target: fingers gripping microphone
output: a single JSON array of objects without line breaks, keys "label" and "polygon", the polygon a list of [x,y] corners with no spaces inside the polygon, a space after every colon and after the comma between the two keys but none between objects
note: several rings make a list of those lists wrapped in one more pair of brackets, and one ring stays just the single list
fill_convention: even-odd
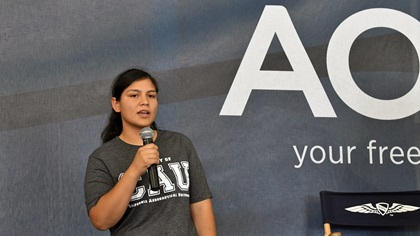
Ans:
[{"label": "fingers gripping microphone", "polygon": [[[151,189],[155,191],[159,190],[159,181],[158,177],[157,166],[156,164],[152,164],[148,169],[149,177],[151,188]],[[153,143],[153,139],[154,133],[152,129],[148,127],[146,127],[141,130],[140,135],[143,141],[143,145],[146,145],[150,143]]]}]

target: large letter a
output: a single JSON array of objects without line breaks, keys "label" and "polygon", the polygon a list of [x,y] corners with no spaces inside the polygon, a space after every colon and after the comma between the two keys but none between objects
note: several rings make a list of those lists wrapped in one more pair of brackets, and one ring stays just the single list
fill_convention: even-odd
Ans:
[{"label": "large letter a", "polygon": [[[253,89],[260,90],[292,90],[303,91],[304,94],[315,117],[336,117],[335,113],[299,38],[288,13],[284,7],[280,6],[266,6],[262,14],[231,87],[221,111],[219,115],[230,116],[241,116],[244,110],[249,97]],[[261,71],[260,69],[267,53],[274,35],[277,35],[294,71]]]}]

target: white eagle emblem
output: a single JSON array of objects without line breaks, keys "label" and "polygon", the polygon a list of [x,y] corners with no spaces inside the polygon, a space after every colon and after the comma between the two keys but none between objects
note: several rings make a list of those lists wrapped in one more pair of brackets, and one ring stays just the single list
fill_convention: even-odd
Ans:
[{"label": "white eagle emblem", "polygon": [[346,208],[344,209],[351,212],[370,214],[378,214],[384,216],[388,214],[396,213],[400,213],[418,210],[420,207],[408,205],[406,205],[398,203],[393,203],[391,207],[389,207],[389,204],[384,202],[379,202],[381,203],[378,203],[374,206],[370,203],[360,205]]}]

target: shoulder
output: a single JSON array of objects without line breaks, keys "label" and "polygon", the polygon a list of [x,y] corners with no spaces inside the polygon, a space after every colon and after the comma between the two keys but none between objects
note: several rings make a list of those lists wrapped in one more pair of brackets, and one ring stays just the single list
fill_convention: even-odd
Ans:
[{"label": "shoulder", "polygon": [[107,156],[109,156],[109,154],[117,151],[123,148],[124,144],[123,142],[118,139],[120,138],[115,138],[111,140],[101,145],[101,146],[94,150],[90,156],[90,158],[93,158],[102,159]]},{"label": "shoulder", "polygon": [[156,143],[159,147],[163,146],[175,148],[182,148],[186,150],[193,149],[194,149],[194,146],[190,138],[188,137],[184,134],[179,132],[166,130],[158,130],[158,134],[157,138]]}]

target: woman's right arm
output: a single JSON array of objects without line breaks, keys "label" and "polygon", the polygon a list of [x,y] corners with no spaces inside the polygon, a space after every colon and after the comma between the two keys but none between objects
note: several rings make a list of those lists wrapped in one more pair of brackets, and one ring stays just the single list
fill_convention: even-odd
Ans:
[{"label": "woman's right arm", "polygon": [[134,190],[137,184],[139,177],[144,174],[149,166],[153,164],[159,164],[159,155],[157,146],[153,144],[148,144],[138,150],[132,163],[121,178],[114,187],[100,198],[96,205],[91,208],[89,212],[89,217],[94,227],[100,230],[106,230],[112,227],[121,219],[125,212],[129,203]]}]

